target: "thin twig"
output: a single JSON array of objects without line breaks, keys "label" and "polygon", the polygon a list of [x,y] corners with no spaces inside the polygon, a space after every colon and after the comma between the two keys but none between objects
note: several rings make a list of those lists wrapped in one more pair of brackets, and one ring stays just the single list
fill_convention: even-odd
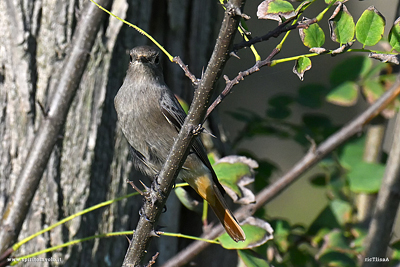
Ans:
[{"label": "thin twig", "polygon": [[246,47],[250,47],[250,46],[263,41],[266,41],[273,37],[276,38],[281,34],[288,31],[295,30],[293,29],[307,28],[312,24],[316,23],[317,19],[316,18],[310,19],[300,22],[298,22],[292,25],[287,26],[291,22],[297,17],[295,16],[291,18],[290,18],[276,27],[275,29],[260,37],[255,37],[251,39],[248,41],[244,41],[238,44],[235,44],[232,50],[236,52],[237,51],[241,49]]},{"label": "thin twig", "polygon": [[[246,77],[258,71],[265,66],[270,66],[272,58],[281,51],[276,47],[266,59],[261,61],[257,61],[254,66],[244,71],[239,72],[239,73],[233,80],[229,80],[226,76],[224,77],[226,81],[226,87],[222,92],[214,101],[209,107],[204,121],[208,118],[210,114],[222,101],[231,91],[234,85],[238,84],[242,80]],[[250,46],[256,43],[267,40],[272,37],[278,37],[281,33],[289,31],[295,29],[304,28],[308,28],[312,24],[317,22],[316,18],[305,20],[300,23],[296,23],[293,25],[287,26],[287,24],[295,19],[295,17],[292,17],[264,36],[252,38],[251,40],[243,42],[234,46],[233,50],[231,51],[231,55],[237,56],[236,53],[239,49]]]},{"label": "thin twig", "polygon": [[154,264],[155,264],[157,257],[158,259],[159,253],[158,251],[152,258],[149,262],[146,267],[150,267]]},{"label": "thin twig", "polygon": [[138,188],[134,183],[133,181],[127,180],[127,183],[131,185],[133,189],[135,189],[139,194],[143,196],[144,195],[143,191]]},{"label": "thin twig", "polygon": [[260,70],[260,68],[264,67],[265,66],[269,66],[271,63],[272,58],[280,52],[281,51],[277,48],[276,47],[266,59],[261,61],[257,61],[252,67],[244,71],[239,72],[239,73],[234,79],[230,80],[229,80],[227,76],[223,76],[226,81],[226,86],[225,88],[209,107],[206,115],[204,121],[208,118],[211,113],[222,101],[231,91],[234,85],[238,84],[242,79],[243,81],[245,77],[250,75]]},{"label": "thin twig", "polygon": [[201,79],[197,79],[190,71],[188,67],[188,65],[185,65],[182,60],[179,56],[175,56],[173,59],[173,62],[179,65],[182,69],[187,77],[192,81],[193,85],[197,86],[199,84],[200,80]]}]

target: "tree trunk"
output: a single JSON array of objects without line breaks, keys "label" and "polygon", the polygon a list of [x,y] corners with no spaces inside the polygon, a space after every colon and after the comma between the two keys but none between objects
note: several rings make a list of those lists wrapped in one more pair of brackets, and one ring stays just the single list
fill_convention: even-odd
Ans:
[{"label": "tree trunk", "polygon": [[[108,17],[101,26],[91,52],[89,61],[72,104],[64,127],[60,134],[18,239],[26,237],[68,216],[98,203],[132,192],[132,188],[126,184],[127,178],[136,182],[140,179],[146,182],[132,167],[127,143],[118,126],[113,100],[124,79],[129,60],[128,51],[135,46],[150,43],[144,36],[112,17]],[[18,183],[18,177],[41,121],[45,119],[46,106],[52,97],[63,61],[70,50],[70,42],[82,8],[91,3],[87,1],[27,0],[0,1],[0,205],[0,212],[4,214],[4,208]],[[114,0],[111,12],[149,32],[173,55],[180,55],[198,78],[215,42],[215,30],[221,21],[216,16],[223,13],[214,0],[131,1]],[[21,247],[14,255],[25,255],[72,240],[102,233],[135,229],[138,217],[138,211],[142,203],[141,197],[133,197],[84,215],[34,239]],[[38,256],[44,258],[61,258],[62,263],[52,262],[29,263],[29,266],[117,266],[122,263],[128,244],[126,237],[113,237],[85,242],[51,253]],[[164,60],[166,81],[176,93],[188,101],[192,97],[192,86],[178,66]],[[161,224],[169,227],[162,230],[179,232],[179,206],[176,200],[171,199]],[[154,248],[161,252],[159,263],[176,253],[179,241],[175,238],[160,238]]]}]

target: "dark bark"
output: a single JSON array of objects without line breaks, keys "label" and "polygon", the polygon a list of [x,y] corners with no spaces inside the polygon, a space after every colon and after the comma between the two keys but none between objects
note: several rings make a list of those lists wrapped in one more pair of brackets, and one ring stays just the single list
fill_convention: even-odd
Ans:
[{"label": "dark bark", "polygon": [[[55,144],[40,183],[30,206],[18,240],[28,236],[74,213],[103,201],[132,192],[125,179],[144,179],[132,169],[126,141],[119,129],[113,104],[113,99],[124,78],[129,61],[128,50],[135,46],[148,43],[145,37],[115,19],[102,14],[103,20],[97,24],[101,29],[96,35],[93,47],[83,51],[89,60],[82,76],[76,83],[79,87],[73,99],[64,126],[62,119],[58,121],[61,125]],[[93,5],[87,1],[18,1],[9,0],[0,2],[0,151],[0,212],[4,214],[5,206],[12,196],[15,189],[20,190],[23,185],[18,178],[27,160],[29,148],[47,120],[37,101],[41,103],[45,111],[49,108],[50,116],[54,110],[50,104],[61,81],[63,66],[73,50],[72,40],[86,5]],[[200,54],[196,51],[210,51],[215,38],[213,34],[216,21],[216,1],[161,1],[168,8],[159,10],[160,1],[130,1],[114,0],[112,10],[117,15],[139,26],[157,38],[172,54],[182,56],[186,63],[198,70],[202,68],[208,55]],[[22,246],[15,255],[24,255],[71,240],[101,233],[134,229],[139,216],[138,211],[142,201],[138,197],[125,200],[78,218],[43,235]],[[120,265],[128,245],[126,237],[115,237],[87,242],[42,256],[47,257],[62,258],[64,266],[111,266]],[[177,65],[163,61],[170,88],[187,97],[192,95],[190,82]],[[173,226],[168,231],[178,231],[179,208],[172,208],[177,204],[171,203],[166,214],[173,217],[165,219],[163,225]],[[178,239],[160,239],[169,243],[169,251],[160,255],[158,262],[168,258],[176,253]],[[30,266],[53,266],[57,263],[31,263]],[[195,35],[191,35],[194,26],[201,30]],[[164,13],[160,20],[156,19],[159,12]],[[159,242],[157,250],[166,246]],[[194,8],[203,8],[200,13]]]}]

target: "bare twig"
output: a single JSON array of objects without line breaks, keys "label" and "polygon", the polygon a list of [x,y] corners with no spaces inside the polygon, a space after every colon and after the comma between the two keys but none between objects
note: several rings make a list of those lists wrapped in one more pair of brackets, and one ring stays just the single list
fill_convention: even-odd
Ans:
[{"label": "bare twig", "polygon": [[192,81],[193,85],[197,86],[199,84],[200,80],[201,79],[197,79],[190,71],[187,65],[184,64],[182,60],[179,56],[175,56],[173,59],[173,62],[179,65],[182,69],[187,77]]},{"label": "bare twig", "polygon": [[[199,83],[187,117],[161,171],[151,185],[150,198],[147,198],[142,209],[143,213],[139,220],[136,230],[133,236],[132,242],[129,247],[124,260],[123,266],[139,266],[142,260],[154,229],[165,204],[167,198],[173,186],[176,177],[186,157],[193,140],[193,130],[202,122],[206,112],[207,103],[211,95],[212,90],[217,80],[228,57],[230,46],[237,29],[240,17],[235,15],[230,8],[226,8],[224,17],[213,53],[204,74]],[[240,8],[245,0],[231,0],[232,7]]]},{"label": "bare twig", "polygon": [[257,43],[268,40],[273,37],[276,38],[281,34],[288,31],[295,30],[293,29],[307,28],[312,24],[316,23],[317,19],[316,18],[310,19],[300,22],[298,22],[292,25],[287,26],[291,22],[296,18],[296,16],[291,18],[290,18],[276,27],[275,29],[260,37],[255,37],[251,39],[248,41],[244,41],[238,44],[234,45],[233,50],[235,52],[243,48],[248,47]]},{"label": "bare twig", "polygon": [[[105,18],[105,14],[92,3],[88,3],[81,15],[79,23],[75,29],[70,52],[65,60],[59,80],[54,96],[49,106],[49,110],[46,117],[41,124],[33,142],[28,156],[18,178],[18,183],[5,209],[5,213],[2,218],[0,229],[0,252],[8,248],[17,238],[39,183],[59,134],[60,130],[64,124],[72,100],[76,92],[88,59],[89,55],[102,20]],[[111,0],[101,0],[100,4],[104,6],[109,6]],[[14,1],[8,1],[9,4]]]},{"label": "bare twig", "polygon": [[[256,197],[256,203],[240,208],[235,212],[235,216],[239,221],[243,220],[277,196],[292,183],[303,173],[322,159],[329,153],[354,135],[360,132],[366,124],[382,110],[395,98],[400,94],[400,82],[399,77],[394,85],[386,92],[373,104],[366,110],[356,118],[322,143],[314,151],[309,150],[307,154],[289,171],[275,183],[261,191]],[[205,242],[197,241],[194,242],[164,264],[163,267],[172,267],[181,266],[187,263],[191,260],[210,244]],[[224,230],[222,226],[218,225],[204,236],[205,239],[214,239],[223,233]],[[391,191],[393,197],[398,196],[400,193]],[[397,181],[396,187],[391,187],[396,189],[400,188],[400,182]],[[400,132],[396,135],[400,138]],[[400,163],[399,157],[396,163]]]},{"label": "bare twig", "polygon": [[208,108],[207,113],[203,122],[204,123],[211,113],[222,101],[231,91],[233,87],[233,86],[237,84],[247,76],[251,75],[255,72],[259,71],[262,67],[270,65],[271,63],[272,58],[280,52],[280,50],[276,48],[271,52],[271,53],[266,59],[261,61],[257,61],[254,66],[244,71],[239,72],[239,73],[233,80],[229,80],[228,76],[224,76],[224,78],[226,82],[226,87],[221,93]]},{"label": "bare twig", "polygon": [[[210,114],[222,101],[231,91],[234,85],[238,84],[242,80],[246,77],[258,71],[265,66],[270,66],[272,58],[281,51],[276,47],[266,59],[261,61],[257,61],[254,66],[244,71],[239,72],[239,73],[233,80],[229,80],[227,76],[224,77],[226,81],[226,87],[222,92],[214,101],[209,107],[204,121],[208,118]],[[296,23],[293,25],[287,26],[287,24],[295,19],[295,17],[292,17],[264,36],[252,38],[251,40],[242,42],[242,43],[235,45],[233,50],[231,51],[231,55],[238,57],[235,52],[241,48],[248,47],[258,42],[267,40],[272,37],[278,37],[281,33],[286,32],[290,30],[309,27],[312,24],[317,22],[316,18],[305,20],[300,23]]]},{"label": "bare twig", "polygon": [[9,265],[10,262],[7,260],[10,258],[14,258],[9,256],[11,256],[11,255],[14,251],[15,250],[11,247],[9,248],[3,252],[0,256],[0,267],[6,266]]},{"label": "bare twig", "polygon": [[150,267],[154,264],[155,264],[157,257],[158,259],[159,253],[158,251],[152,258],[149,262],[147,266],[145,267]]},{"label": "bare twig", "polygon": [[139,194],[143,196],[144,195],[143,191],[138,188],[134,183],[133,181],[127,180],[127,183],[131,185],[133,189],[135,189]]}]

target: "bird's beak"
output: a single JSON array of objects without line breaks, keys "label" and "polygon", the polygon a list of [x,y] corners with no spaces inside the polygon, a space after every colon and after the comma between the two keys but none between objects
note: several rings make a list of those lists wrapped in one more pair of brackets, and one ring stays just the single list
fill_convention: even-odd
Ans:
[{"label": "bird's beak", "polygon": [[148,63],[149,62],[147,58],[144,56],[139,56],[137,60],[138,61],[142,63]]}]

